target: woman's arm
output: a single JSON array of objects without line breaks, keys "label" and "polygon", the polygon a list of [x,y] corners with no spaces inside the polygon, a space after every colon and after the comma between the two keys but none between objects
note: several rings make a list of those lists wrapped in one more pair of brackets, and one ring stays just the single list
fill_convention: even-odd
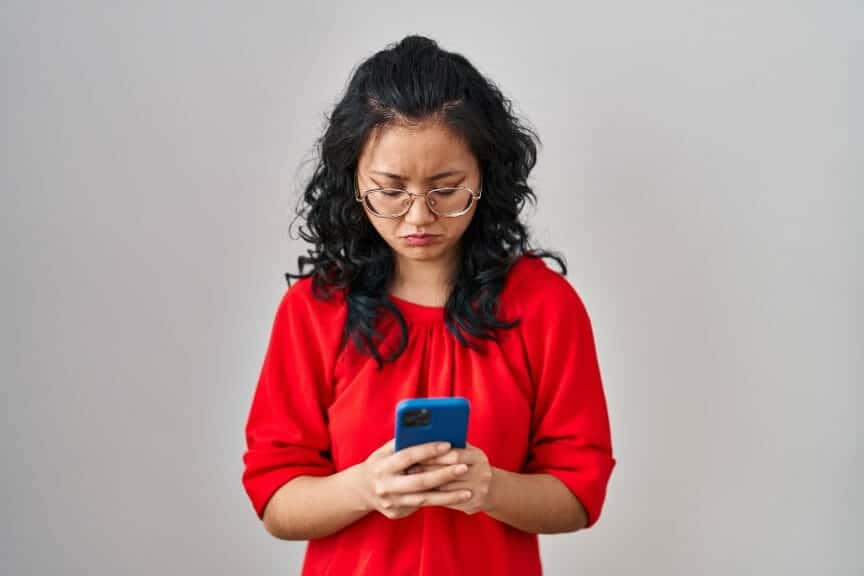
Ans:
[{"label": "woman's arm", "polygon": [[455,464],[416,474],[403,474],[406,469],[447,452],[451,448],[448,443],[433,442],[417,445],[395,452],[392,438],[368,457],[366,461],[327,476],[298,475],[277,489],[264,508],[263,519],[266,529],[275,537],[287,540],[305,540],[324,537],[337,532],[375,510],[388,518],[395,519],[410,515],[421,506],[437,506],[454,505],[468,500],[472,494],[463,490],[441,492],[436,489],[442,485],[456,481],[467,472],[467,466]]},{"label": "woman's arm", "polygon": [[586,527],[587,517],[584,507],[568,488],[560,480],[549,474],[521,474],[493,467],[488,498],[485,513],[495,519],[527,532],[551,534],[576,531]]},{"label": "woman's arm", "polygon": [[299,476],[280,487],[273,495],[265,509],[263,521],[268,532],[276,538],[287,540],[303,540],[323,537],[335,533],[366,515],[369,511],[355,486],[357,470],[356,465],[328,476]]},{"label": "woman's arm", "polygon": [[434,470],[438,467],[460,463],[468,465],[468,471],[459,479],[441,486],[441,491],[469,490],[473,496],[468,500],[447,507],[470,514],[481,512],[523,531],[534,533],[551,533],[572,532],[586,527],[588,520],[587,513],[581,502],[561,480],[548,473],[517,473],[491,466],[485,453],[482,449],[468,443],[465,449],[456,449],[423,463],[423,470]]}]

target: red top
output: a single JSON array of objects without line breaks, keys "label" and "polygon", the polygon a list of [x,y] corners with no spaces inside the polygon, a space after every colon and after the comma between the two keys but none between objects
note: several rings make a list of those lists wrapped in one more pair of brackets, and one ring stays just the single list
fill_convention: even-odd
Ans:
[{"label": "red top", "polygon": [[[280,486],[299,475],[325,476],[359,463],[394,436],[395,406],[404,397],[465,396],[471,404],[467,441],[485,452],[491,466],[515,472],[551,474],[564,483],[585,506],[591,527],[597,521],[603,505],[607,483],[616,462],[612,455],[608,417],[589,316],[580,297],[563,276],[548,267],[543,260],[523,256],[511,269],[499,300],[499,318],[523,320],[517,328],[500,330],[500,343],[488,342],[486,356],[462,346],[445,326],[443,308],[420,305],[390,296],[409,323],[409,341],[402,355],[379,372],[373,358],[361,355],[352,344],[338,350],[347,308],[341,292],[325,303],[313,297],[309,277],[295,282],[286,292],[275,315],[271,337],[248,418],[242,483],[260,519],[270,497]],[[471,515],[444,507],[422,507],[407,517],[391,520],[375,510],[335,534],[308,542],[302,574],[427,575],[456,574],[541,575],[538,535],[521,531],[482,513]],[[378,326],[387,338],[379,349],[386,353],[399,339],[399,326],[389,313]]]}]

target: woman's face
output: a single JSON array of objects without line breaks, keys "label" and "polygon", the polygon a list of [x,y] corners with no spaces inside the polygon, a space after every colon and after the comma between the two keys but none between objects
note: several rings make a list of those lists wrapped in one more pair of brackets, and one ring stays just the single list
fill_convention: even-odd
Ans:
[{"label": "woman's face", "polygon": [[[428,121],[419,125],[409,126],[398,124],[384,127],[373,133],[362,150],[358,163],[357,188],[361,194],[370,188],[388,187],[399,188],[418,193],[424,193],[434,188],[464,186],[477,193],[481,187],[478,162],[468,146],[443,124]],[[456,217],[440,217],[430,210],[423,197],[415,197],[410,209],[405,215],[397,218],[383,218],[371,213],[364,202],[364,209],[373,226],[395,253],[397,258],[446,264],[455,255],[460,239],[474,215],[478,204],[476,199],[467,213]],[[421,234],[434,235],[427,243],[420,243],[407,237]]]}]

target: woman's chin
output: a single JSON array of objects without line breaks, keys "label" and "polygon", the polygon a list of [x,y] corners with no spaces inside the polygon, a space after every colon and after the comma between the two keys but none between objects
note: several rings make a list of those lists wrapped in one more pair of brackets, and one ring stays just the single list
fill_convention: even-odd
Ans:
[{"label": "woman's chin", "polygon": [[436,243],[435,244],[415,246],[400,246],[394,251],[405,259],[421,261],[437,260],[450,251],[447,246]]}]

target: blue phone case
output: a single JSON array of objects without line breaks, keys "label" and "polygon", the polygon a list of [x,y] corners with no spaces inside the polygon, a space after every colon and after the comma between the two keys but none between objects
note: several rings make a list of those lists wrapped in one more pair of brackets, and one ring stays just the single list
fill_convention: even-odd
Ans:
[{"label": "blue phone case", "polygon": [[465,448],[470,407],[469,401],[463,397],[434,397],[430,398],[415,398],[402,400],[397,404],[395,422],[395,450],[419,444],[436,441],[447,441],[455,448]]}]

